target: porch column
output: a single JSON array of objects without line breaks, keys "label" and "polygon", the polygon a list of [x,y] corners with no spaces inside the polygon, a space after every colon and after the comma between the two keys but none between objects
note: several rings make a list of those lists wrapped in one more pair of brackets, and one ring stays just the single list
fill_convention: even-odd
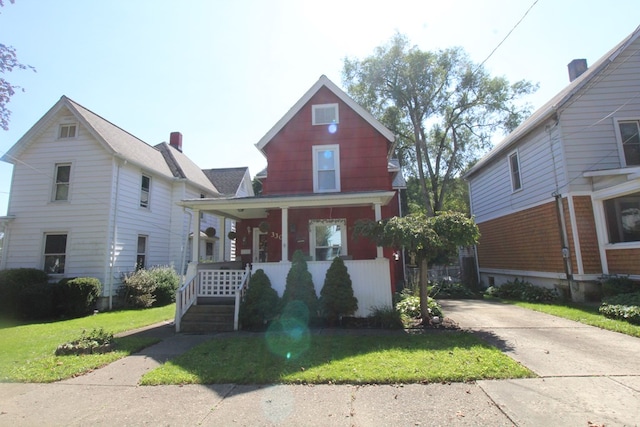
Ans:
[{"label": "porch column", "polygon": [[199,251],[200,229],[201,224],[200,221],[200,212],[197,208],[193,210],[192,243],[192,262],[199,262]]},{"label": "porch column", "polygon": [[218,216],[219,227],[220,233],[219,238],[220,246],[219,244],[220,249],[220,253],[218,255],[218,261],[224,262],[226,254],[226,218],[222,216]]},{"label": "porch column", "polygon": [[[382,219],[381,208],[381,204],[379,203],[375,203],[374,205],[375,219],[376,222],[381,220]],[[377,253],[376,257],[379,258],[383,258],[383,249],[381,246],[377,246]]]},{"label": "porch column", "polygon": [[282,253],[281,258],[281,262],[288,262],[288,207],[283,207],[281,211],[282,215],[281,216],[281,249]]}]

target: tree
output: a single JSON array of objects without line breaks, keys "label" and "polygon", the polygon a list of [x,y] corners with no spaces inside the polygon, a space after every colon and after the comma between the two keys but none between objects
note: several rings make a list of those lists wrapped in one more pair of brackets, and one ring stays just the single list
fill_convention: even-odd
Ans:
[{"label": "tree", "polygon": [[269,321],[276,317],[279,302],[279,298],[277,292],[272,287],[270,280],[263,269],[258,269],[251,277],[245,297],[240,306],[239,318],[243,329],[254,329],[258,330],[263,329]]},{"label": "tree", "polygon": [[476,244],[480,236],[478,227],[472,219],[459,212],[441,212],[431,218],[422,213],[408,215],[404,217],[393,217],[383,221],[361,220],[356,222],[354,231],[357,236],[362,236],[370,239],[380,246],[399,248],[404,247],[415,260],[419,270],[420,305],[422,318],[428,320],[428,265],[430,261],[436,258],[455,253],[458,247]]},{"label": "tree", "polygon": [[504,77],[490,77],[482,66],[474,64],[461,48],[451,48],[435,52],[424,52],[415,47],[410,47],[407,38],[397,33],[386,46],[377,47],[374,54],[362,60],[345,59],[343,69],[343,82],[349,94],[361,105],[367,109],[398,136],[397,154],[405,170],[417,178],[420,186],[420,204],[424,206],[427,216],[432,216],[443,208],[445,197],[454,180],[467,165],[489,146],[490,139],[498,129],[513,130],[530,111],[530,106],[519,106],[516,101],[523,95],[533,92],[537,88],[525,80],[510,84]]},{"label": "tree", "polygon": [[[24,89],[16,85],[12,84],[3,77],[0,77],[0,127],[6,131],[7,131],[11,112],[7,106],[11,98],[15,93],[16,90],[20,90],[24,92]],[[11,72],[15,69],[30,69],[35,71],[34,67],[20,63],[17,58],[16,51],[13,47],[0,43],[0,73],[4,75],[6,73]],[[4,6],[3,1],[0,0],[0,7]],[[10,0],[10,3],[14,3],[15,0]]]},{"label": "tree", "polygon": [[308,265],[301,250],[296,250],[292,257],[292,262],[290,270],[287,275],[286,280],[286,284],[282,299],[282,305],[286,308],[288,304],[294,301],[298,301],[304,304],[305,308],[308,312],[309,316],[313,317],[317,316],[318,306],[318,299],[315,290],[311,274],[308,270]]},{"label": "tree", "polygon": [[341,258],[335,257],[326,273],[324,284],[320,294],[319,304],[321,313],[328,319],[331,324],[335,324],[341,316],[350,315],[354,313],[358,307],[358,303],[357,299],[354,295],[351,279],[346,266]]}]

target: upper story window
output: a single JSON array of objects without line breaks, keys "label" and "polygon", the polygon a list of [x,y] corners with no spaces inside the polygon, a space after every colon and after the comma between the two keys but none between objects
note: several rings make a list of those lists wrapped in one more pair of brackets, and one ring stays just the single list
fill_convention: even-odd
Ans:
[{"label": "upper story window", "polygon": [[143,235],[138,235],[137,242],[136,270],[144,269],[146,266],[147,240],[147,236]]},{"label": "upper story window", "polygon": [[71,164],[56,164],[55,171],[55,181],[53,191],[53,201],[67,201],[69,198],[70,178],[71,168]]},{"label": "upper story window", "polygon": [[636,166],[640,165],[640,138],[639,134],[640,124],[640,120],[622,120],[618,122],[619,140],[624,156],[625,166]]},{"label": "upper story window", "polygon": [[340,174],[339,145],[313,146],[313,180],[314,192],[340,192]]},{"label": "upper story window", "polygon": [[640,192],[636,192],[628,195],[607,200],[603,202],[608,233],[609,243],[637,242],[640,241]]},{"label": "upper story window", "polygon": [[149,207],[150,193],[150,183],[151,177],[144,175],[142,175],[141,180],[141,188],[140,203],[140,207],[147,208]]},{"label": "upper story window", "polygon": [[66,254],[67,234],[45,234],[44,257],[44,271],[48,274],[64,274],[65,268]]},{"label": "upper story window", "polygon": [[347,237],[346,232],[347,228],[345,219],[333,219],[331,220],[310,220],[309,223],[311,248],[310,246],[310,251],[314,261],[330,261],[339,256],[347,255]]},{"label": "upper story window", "polygon": [[512,191],[517,191],[521,189],[522,185],[518,152],[516,151],[509,155],[509,164],[511,180],[512,187]]},{"label": "upper story window", "polygon": [[75,138],[76,136],[77,128],[76,124],[62,124],[59,128],[59,132],[58,139]]},{"label": "upper story window", "polygon": [[335,124],[339,123],[339,117],[338,104],[337,103],[333,104],[328,104],[312,105],[312,125],[320,125]]}]

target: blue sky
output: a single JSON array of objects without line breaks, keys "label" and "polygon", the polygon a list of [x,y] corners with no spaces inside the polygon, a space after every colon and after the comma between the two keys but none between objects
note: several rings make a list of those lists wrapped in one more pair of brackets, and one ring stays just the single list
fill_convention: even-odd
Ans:
[{"label": "blue sky", "polygon": [[[341,72],[344,57],[364,58],[390,39],[396,31],[406,34],[412,43],[427,51],[461,45],[477,63],[484,61],[536,0],[422,0],[368,1],[328,0],[317,2],[286,0],[120,0],[98,1],[76,0],[19,0],[0,9],[0,43],[16,47],[21,62],[34,66],[38,72],[17,71],[3,76],[27,91],[17,93],[9,104],[12,114],[9,131],[0,131],[0,155],[4,154],[63,94],[152,145],[168,140],[171,131],[183,133],[183,151],[202,168],[249,166],[252,176],[267,164],[254,145],[323,74],[342,87]],[[539,91],[525,100],[538,108],[568,83],[567,64],[574,58],[586,58],[590,65],[640,25],[640,3],[636,0],[538,0],[524,19],[485,64],[490,73],[507,77],[511,81],[526,79],[540,84]],[[7,212],[12,166],[0,161],[0,216]]]}]

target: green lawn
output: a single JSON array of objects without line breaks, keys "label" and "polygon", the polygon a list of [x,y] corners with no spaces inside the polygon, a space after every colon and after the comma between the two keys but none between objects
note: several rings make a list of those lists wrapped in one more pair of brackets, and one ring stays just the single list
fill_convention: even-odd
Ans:
[{"label": "green lawn", "polygon": [[608,330],[622,333],[631,336],[640,337],[640,326],[631,324],[625,321],[606,318],[598,312],[598,307],[590,305],[570,304],[529,303],[525,302],[507,301],[510,303],[525,308],[553,315]]},{"label": "green lawn", "polygon": [[157,341],[152,339],[132,336],[128,337],[116,338],[116,351],[104,354],[76,356],[55,356],[54,352],[58,345],[78,339],[83,331],[90,332],[94,329],[102,328],[106,331],[115,334],[174,318],[175,304],[168,306],[143,310],[129,310],[100,313],[92,316],[64,321],[13,325],[5,321],[0,324],[0,382],[51,382],[75,376],[105,365],[128,355]]},{"label": "green lawn", "polygon": [[299,334],[277,336],[266,334],[212,339],[144,376],[141,383],[147,385],[170,384],[201,384],[224,383],[250,384],[293,383],[333,383],[364,384],[456,382],[484,379],[534,377],[534,373],[467,332],[428,332],[423,334],[389,334],[366,336]]}]

